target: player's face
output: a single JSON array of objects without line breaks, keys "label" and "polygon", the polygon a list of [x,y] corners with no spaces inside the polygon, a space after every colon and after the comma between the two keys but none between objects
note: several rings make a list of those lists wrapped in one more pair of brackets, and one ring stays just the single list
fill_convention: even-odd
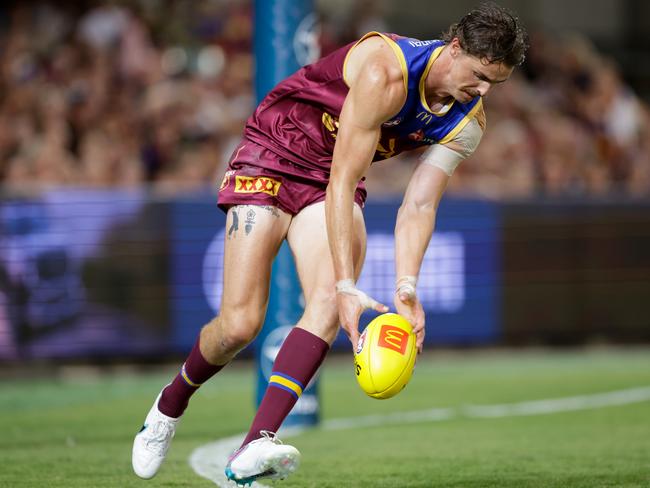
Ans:
[{"label": "player's face", "polygon": [[461,49],[455,57],[455,61],[450,73],[451,77],[451,84],[450,93],[454,98],[462,103],[467,103],[477,96],[485,96],[494,85],[505,82],[511,75],[513,68],[500,62],[494,63],[490,63],[466,53]]}]

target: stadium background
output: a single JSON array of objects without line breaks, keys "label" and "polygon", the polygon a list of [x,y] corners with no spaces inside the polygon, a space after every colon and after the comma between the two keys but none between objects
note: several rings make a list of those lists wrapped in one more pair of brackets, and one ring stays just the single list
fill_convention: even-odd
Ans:
[{"label": "stadium background", "polygon": [[[50,390],[43,384],[65,385],[69,375],[105,373],[100,378],[132,377],[141,371],[176,364],[190,348],[198,330],[216,310],[220,283],[220,241],[225,220],[213,201],[229,155],[254,104],[253,8],[249,1],[145,1],[5,2],[0,7],[0,372],[6,412]],[[427,255],[419,287],[428,318],[427,349],[435,354],[456,354],[469,364],[495,348],[528,364],[542,354],[556,361],[565,350],[581,361],[597,350],[615,348],[614,360],[597,361],[594,371],[604,375],[605,365],[630,359],[630,369],[646,368],[650,335],[650,45],[650,9],[644,1],[500,2],[518,12],[531,31],[531,49],[526,63],[508,83],[492,92],[486,105],[489,128],[478,151],[456,171],[441,208],[438,226]],[[320,49],[324,54],[370,30],[390,31],[431,39],[474,4],[463,0],[430,8],[426,1],[317,1]],[[370,199],[366,213],[369,235],[368,257],[360,286],[378,299],[392,301],[392,228],[400,197],[416,160],[408,156],[374,166],[367,177]],[[637,369],[608,386],[638,386],[649,381]],[[577,377],[562,393],[571,394],[588,384]],[[347,343],[341,336],[336,344],[342,362],[347,360]],[[235,362],[247,365],[253,348]],[[102,392],[89,387],[96,394],[90,402],[101,402]],[[30,428],[17,425],[17,439]]]}]

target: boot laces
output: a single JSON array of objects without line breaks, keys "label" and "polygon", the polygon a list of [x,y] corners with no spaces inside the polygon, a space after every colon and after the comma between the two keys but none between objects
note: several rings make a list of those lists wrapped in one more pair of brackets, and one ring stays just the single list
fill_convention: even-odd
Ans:
[{"label": "boot laces", "polygon": [[174,435],[175,428],[171,422],[166,422],[161,420],[155,423],[152,427],[150,436],[147,440],[146,445],[147,449],[159,455],[164,456],[169,448],[169,441]]},{"label": "boot laces", "polygon": [[259,439],[266,439],[274,443],[275,444],[282,444],[282,442],[277,436],[275,432],[273,432],[265,430],[261,430],[260,433],[263,436]]}]

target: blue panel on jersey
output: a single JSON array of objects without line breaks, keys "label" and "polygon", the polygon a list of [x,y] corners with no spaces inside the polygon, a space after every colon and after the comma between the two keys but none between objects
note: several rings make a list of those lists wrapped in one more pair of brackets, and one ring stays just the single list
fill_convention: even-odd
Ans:
[{"label": "blue panel on jersey", "polygon": [[396,36],[391,36],[402,51],[408,74],[408,91],[405,103],[399,113],[384,125],[384,129],[390,128],[391,135],[400,138],[405,138],[425,144],[433,144],[442,140],[469,116],[481,101],[479,96],[465,104],[454,101],[447,111],[443,113],[434,113],[423,103],[420,90],[420,84],[422,77],[427,75],[429,62],[432,58],[436,58],[446,44],[439,40],[422,41],[415,39]]}]

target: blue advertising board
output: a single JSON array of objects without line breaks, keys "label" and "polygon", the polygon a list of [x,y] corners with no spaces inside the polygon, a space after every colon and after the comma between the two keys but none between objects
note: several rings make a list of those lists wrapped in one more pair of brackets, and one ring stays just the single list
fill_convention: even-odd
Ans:
[{"label": "blue advertising board", "polygon": [[218,312],[223,282],[223,248],[225,228],[225,214],[217,207],[214,195],[175,201],[170,210],[170,272],[171,280],[170,303],[174,326],[172,336],[174,347],[178,353],[187,353],[192,347],[201,328],[211,320]]},{"label": "blue advertising board", "polygon": [[[5,200],[0,203],[0,361],[40,358],[155,356],[171,352],[185,355],[191,348],[201,327],[218,313],[222,287],[225,216],[217,207],[213,193],[165,202],[150,201],[144,193],[80,191],[49,192],[39,198]],[[494,344],[502,339],[501,296],[501,207],[486,202],[444,199],[438,213],[438,223],[423,263],[417,290],[427,315],[427,345]],[[372,296],[392,307],[394,284],[394,224],[399,201],[370,201],[364,210],[368,234],[366,261],[358,285]],[[289,251],[277,256],[267,318],[284,333],[267,331],[259,336],[260,370],[266,377],[285,333],[302,314],[301,294]],[[340,333],[333,347],[349,351],[347,339]],[[361,328],[376,314],[367,311],[362,318]]]},{"label": "blue advertising board", "polygon": [[[476,345],[497,343],[500,338],[501,311],[500,272],[500,212],[498,206],[487,202],[446,198],[438,211],[437,225],[424,259],[418,283],[418,295],[426,312],[427,324],[426,343],[432,345]],[[174,203],[172,212],[171,239],[172,310],[174,321],[173,341],[179,349],[185,351],[190,349],[201,326],[206,323],[217,313],[222,286],[224,226],[226,217],[216,206],[213,195],[202,199]],[[392,307],[395,277],[394,264],[394,228],[399,202],[393,200],[383,202],[369,201],[364,210],[368,237],[366,259],[358,286],[376,299]],[[276,272],[267,316],[275,321],[282,327],[295,324],[300,315],[300,292],[294,276]],[[276,265],[283,269],[291,269],[292,257],[288,253],[277,257]],[[346,337],[341,332],[333,347],[350,350]],[[361,328],[375,316],[374,312],[366,312],[362,318]]]},{"label": "blue advertising board", "polygon": [[0,199],[0,361],[26,361],[34,359],[52,359],[56,360],[160,357],[169,350],[170,323],[166,308],[169,277],[166,272],[166,217],[164,205],[150,201],[144,191],[118,191],[76,188],[51,189],[38,195],[13,196]]}]

